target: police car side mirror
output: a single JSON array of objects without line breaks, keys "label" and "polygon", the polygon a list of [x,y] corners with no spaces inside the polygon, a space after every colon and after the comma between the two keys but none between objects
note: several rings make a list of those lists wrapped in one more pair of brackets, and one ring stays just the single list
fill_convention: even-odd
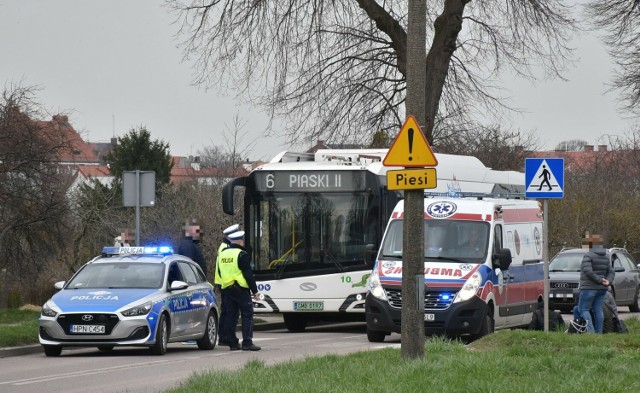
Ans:
[{"label": "police car side mirror", "polygon": [[500,268],[503,270],[507,270],[512,262],[512,257],[510,249],[506,248],[501,248],[493,255],[494,268]]},{"label": "police car side mirror", "polygon": [[621,266],[616,266],[615,268],[614,266],[614,271],[617,272],[623,272],[626,270]]},{"label": "police car side mirror", "polygon": [[65,283],[65,281],[59,281],[54,284],[54,288],[59,290],[63,288]]},{"label": "police car side mirror", "polygon": [[182,281],[176,280],[177,281],[173,281],[170,286],[170,291],[180,290],[188,288],[188,284],[187,283]]}]

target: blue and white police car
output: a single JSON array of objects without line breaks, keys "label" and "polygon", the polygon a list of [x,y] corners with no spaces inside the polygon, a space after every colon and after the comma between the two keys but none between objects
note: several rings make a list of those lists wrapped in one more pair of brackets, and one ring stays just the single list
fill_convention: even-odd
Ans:
[{"label": "blue and white police car", "polygon": [[55,287],[60,290],[44,304],[39,321],[39,340],[47,356],[60,356],[63,347],[80,347],[95,346],[101,350],[111,350],[116,346],[148,346],[153,354],[162,355],[167,351],[168,342],[196,341],[198,349],[213,350],[216,344],[219,311],[213,288],[198,265],[190,259],[181,255],[173,254],[171,247],[105,247],[100,255],[80,268],[68,282],[56,282]]}]

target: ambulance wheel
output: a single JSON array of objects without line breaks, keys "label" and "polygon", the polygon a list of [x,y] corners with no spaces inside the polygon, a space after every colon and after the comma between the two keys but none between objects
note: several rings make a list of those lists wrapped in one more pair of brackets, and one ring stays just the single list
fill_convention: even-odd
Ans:
[{"label": "ambulance wheel", "polygon": [[304,332],[306,328],[307,324],[307,318],[304,316],[298,315],[291,313],[284,313],[283,318],[285,326],[290,332]]},{"label": "ambulance wheel", "polygon": [[47,345],[43,345],[44,352],[47,357],[57,357],[61,355],[62,347],[60,346]]},{"label": "ambulance wheel", "polygon": [[630,305],[629,306],[630,313],[631,312],[640,312],[639,297],[640,291],[640,287],[636,289],[636,291],[633,303]]},{"label": "ambulance wheel", "polygon": [[101,351],[109,351],[113,350],[114,346],[110,345],[103,345],[96,347]]},{"label": "ambulance wheel", "polygon": [[161,314],[158,321],[155,338],[155,343],[150,348],[151,353],[155,355],[164,355],[167,350],[169,336],[168,329],[168,325],[165,314]]},{"label": "ambulance wheel", "polygon": [[202,350],[211,350],[215,348],[217,333],[218,335],[217,321],[215,311],[211,310],[208,315],[207,320],[207,325],[203,337],[197,341],[198,348]]},{"label": "ambulance wheel", "polygon": [[493,318],[491,314],[487,313],[485,316],[479,332],[475,339],[477,339],[481,338],[494,332],[495,327],[495,323]]},{"label": "ambulance wheel", "polygon": [[375,343],[383,342],[387,333],[383,331],[381,331],[371,330],[367,328],[367,337],[369,342],[377,342]]}]

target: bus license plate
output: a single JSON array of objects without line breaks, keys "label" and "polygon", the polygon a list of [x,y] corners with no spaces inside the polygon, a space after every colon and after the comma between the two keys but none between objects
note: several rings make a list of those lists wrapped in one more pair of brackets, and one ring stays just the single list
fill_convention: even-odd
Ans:
[{"label": "bus license plate", "polygon": [[71,325],[70,328],[71,333],[75,333],[96,334],[105,334],[105,326],[103,325]]},{"label": "bus license plate", "polygon": [[435,314],[431,313],[425,313],[424,316],[424,321],[435,321]]},{"label": "bus license plate", "polygon": [[324,306],[323,302],[307,302],[301,301],[303,302],[294,302],[294,310],[297,311],[323,311],[324,307]]}]

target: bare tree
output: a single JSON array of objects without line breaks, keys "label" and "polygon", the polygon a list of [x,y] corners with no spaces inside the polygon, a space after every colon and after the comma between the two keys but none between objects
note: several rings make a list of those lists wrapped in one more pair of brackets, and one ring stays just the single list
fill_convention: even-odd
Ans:
[{"label": "bare tree", "polygon": [[589,144],[587,141],[579,139],[573,139],[571,140],[563,141],[557,144],[554,150],[573,151],[578,151],[583,149],[585,145]]},{"label": "bare tree", "polygon": [[525,133],[518,130],[503,130],[497,125],[487,127],[473,124],[466,127],[459,127],[454,130],[444,129],[440,135],[447,136],[438,139],[433,148],[436,152],[441,153],[455,154],[475,156],[488,167],[497,170],[506,170],[523,171],[527,151],[537,150],[539,144],[537,137],[533,132]]},{"label": "bare tree", "polygon": [[244,144],[244,140],[247,135],[245,129],[247,121],[240,118],[239,113],[234,116],[232,127],[225,123],[225,128],[222,134],[224,145],[213,145],[205,147],[198,152],[202,165],[206,167],[229,168],[237,168],[246,158],[251,152],[256,145],[256,141]]},{"label": "bare tree", "polygon": [[18,86],[5,89],[0,102],[0,268],[6,268],[13,281],[21,284],[28,288],[33,288],[33,280],[47,271],[48,263],[55,259],[69,231],[66,218],[69,209],[65,195],[72,179],[71,174],[58,164],[62,153],[71,151],[71,145],[65,133],[65,124],[40,121],[45,112],[41,105],[35,99],[36,88]]},{"label": "bare tree", "polygon": [[617,66],[617,70],[611,86],[622,93],[623,108],[640,116],[640,0],[593,0],[588,7],[588,13],[595,27],[604,31],[604,41]]},{"label": "bare tree", "polygon": [[[232,86],[242,95],[267,108],[272,117],[286,117],[283,133],[291,143],[311,142],[321,139],[336,143],[369,140],[374,132],[396,133],[405,119],[404,109],[407,57],[407,5],[405,0],[393,0],[380,3],[373,0],[338,1],[318,1],[294,0],[272,1],[215,0],[195,1],[168,0],[170,7],[177,12],[186,58],[194,60],[197,71],[196,83],[207,85]],[[566,45],[574,29],[567,0],[442,0],[427,4],[426,119],[418,119],[429,142],[435,139],[438,123],[445,119],[465,123],[477,113],[494,113],[507,107],[496,86],[498,72],[510,70],[523,77],[533,77],[533,66],[543,66],[547,75],[559,76],[571,51]]]}]

